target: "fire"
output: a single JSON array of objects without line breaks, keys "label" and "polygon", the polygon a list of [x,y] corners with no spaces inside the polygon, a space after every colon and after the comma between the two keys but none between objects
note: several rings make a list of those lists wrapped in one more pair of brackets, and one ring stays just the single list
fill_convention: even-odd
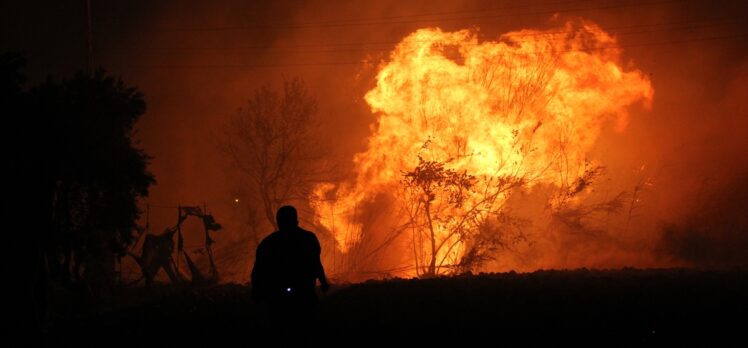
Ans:
[{"label": "fire", "polygon": [[[363,240],[364,227],[357,214],[360,205],[379,195],[390,195],[396,206],[393,211],[407,211],[393,216],[392,226],[411,226],[402,232],[412,234],[415,274],[429,263],[443,266],[459,264],[467,255],[478,230],[484,230],[511,194],[513,188],[543,184],[563,188],[572,186],[575,179],[582,177],[593,161],[588,155],[605,125],[613,123],[619,132],[626,128],[627,107],[638,102],[650,103],[654,93],[650,81],[638,70],[625,71],[620,61],[621,50],[615,39],[592,22],[574,21],[552,30],[522,30],[505,34],[497,41],[480,41],[475,31],[444,32],[438,28],[420,29],[404,38],[381,66],[376,79],[376,85],[364,98],[378,118],[366,151],[355,155],[355,179],[345,183],[318,185],[315,192],[315,204],[317,222],[333,232],[342,253]],[[463,173],[469,176],[469,185],[446,192],[448,180],[433,183],[434,194],[423,194],[432,188],[408,188],[403,176],[425,163],[442,164],[442,173]],[[458,205],[450,195],[458,191],[463,195]]]}]

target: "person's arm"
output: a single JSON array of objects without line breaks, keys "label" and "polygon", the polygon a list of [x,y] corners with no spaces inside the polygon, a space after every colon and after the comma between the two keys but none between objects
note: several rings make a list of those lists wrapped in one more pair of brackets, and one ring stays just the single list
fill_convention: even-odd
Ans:
[{"label": "person's arm", "polygon": [[329,284],[327,280],[323,266],[321,262],[321,247],[318,240],[315,235],[314,239],[316,251],[316,258],[315,273],[320,282],[321,290],[325,293],[329,288]]},{"label": "person's arm", "polygon": [[266,279],[264,267],[265,260],[263,244],[261,242],[256,251],[254,265],[251,273],[252,295],[253,300],[262,300],[264,296],[263,290],[264,280]]}]

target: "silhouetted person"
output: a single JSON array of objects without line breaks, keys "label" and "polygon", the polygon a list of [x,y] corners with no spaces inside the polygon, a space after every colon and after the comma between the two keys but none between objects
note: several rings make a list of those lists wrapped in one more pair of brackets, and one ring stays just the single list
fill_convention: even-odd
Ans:
[{"label": "silhouetted person", "polygon": [[266,305],[270,316],[271,323],[297,329],[313,326],[318,298],[315,292],[316,282],[319,278],[322,291],[327,291],[329,287],[320,259],[321,247],[315,234],[299,227],[297,211],[293,206],[283,206],[277,212],[276,219],[279,230],[274,232],[262,240],[257,249],[254,267],[251,274],[253,297],[256,301]]}]

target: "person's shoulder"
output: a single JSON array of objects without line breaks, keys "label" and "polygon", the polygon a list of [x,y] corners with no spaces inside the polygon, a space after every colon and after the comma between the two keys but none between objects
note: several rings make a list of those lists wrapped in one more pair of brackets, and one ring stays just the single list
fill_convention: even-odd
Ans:
[{"label": "person's shoulder", "polygon": [[279,231],[275,231],[263,238],[259,245],[259,246],[268,245],[266,244],[272,243],[279,238]]},{"label": "person's shoulder", "polygon": [[317,238],[316,234],[310,231],[304,229],[300,227],[299,226],[299,231],[302,232],[304,236],[308,238],[312,238],[317,239]]}]

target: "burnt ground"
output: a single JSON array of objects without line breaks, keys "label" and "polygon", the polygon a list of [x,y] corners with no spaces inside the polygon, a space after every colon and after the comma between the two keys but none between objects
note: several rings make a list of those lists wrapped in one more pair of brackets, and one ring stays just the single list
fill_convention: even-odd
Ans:
[{"label": "burnt ground", "polygon": [[[742,346],[748,335],[748,271],[660,270],[542,271],[526,274],[511,273],[468,275],[427,279],[394,279],[339,286],[322,296],[317,331],[309,334],[317,344],[328,345],[380,342],[396,345],[401,338],[442,343],[458,340],[486,338],[495,341],[586,343],[594,345],[632,346],[703,342],[707,343],[728,342]],[[250,300],[250,288],[242,285],[221,285],[212,287],[176,289],[167,285],[151,289],[131,289],[118,295],[118,300],[86,315],[53,317],[41,338],[44,344],[120,345],[165,343],[169,345],[257,345],[259,339],[273,338],[261,309]],[[295,337],[296,333],[284,332],[281,337]]]}]

